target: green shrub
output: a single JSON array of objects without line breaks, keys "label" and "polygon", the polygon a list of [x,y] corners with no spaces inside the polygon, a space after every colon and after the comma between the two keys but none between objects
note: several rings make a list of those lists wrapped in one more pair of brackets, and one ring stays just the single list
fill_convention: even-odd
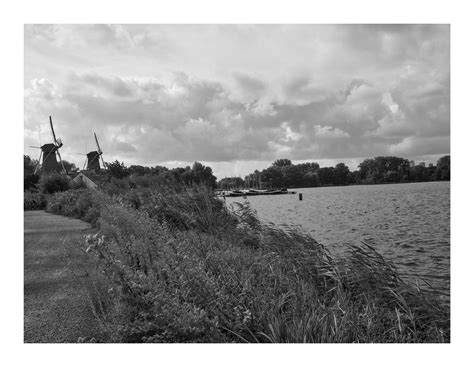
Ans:
[{"label": "green shrub", "polygon": [[104,199],[103,195],[95,190],[85,189],[76,189],[56,193],[51,196],[48,201],[47,210],[51,212],[84,220],[95,225],[100,215],[100,207]]},{"label": "green shrub", "polygon": [[24,210],[42,210],[46,208],[47,202],[46,196],[43,193],[25,191],[24,194]]},{"label": "green shrub", "polygon": [[42,175],[39,181],[39,188],[42,193],[47,194],[51,194],[68,190],[70,187],[70,179],[66,176],[59,173],[53,172],[55,173],[46,174]]}]

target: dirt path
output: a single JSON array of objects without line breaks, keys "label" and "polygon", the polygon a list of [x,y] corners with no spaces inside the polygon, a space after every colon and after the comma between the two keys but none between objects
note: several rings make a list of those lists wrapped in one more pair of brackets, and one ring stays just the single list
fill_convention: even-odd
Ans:
[{"label": "dirt path", "polygon": [[[88,275],[84,272],[75,276],[71,270],[66,253],[66,246],[74,245],[77,249],[82,242],[84,235],[91,232],[89,224],[76,219],[50,214],[43,211],[25,211],[24,216],[24,343],[46,343],[77,342],[79,337],[90,339],[98,336],[98,324],[91,311],[88,299],[78,279]],[[84,261],[84,256],[73,256],[74,261]]]}]

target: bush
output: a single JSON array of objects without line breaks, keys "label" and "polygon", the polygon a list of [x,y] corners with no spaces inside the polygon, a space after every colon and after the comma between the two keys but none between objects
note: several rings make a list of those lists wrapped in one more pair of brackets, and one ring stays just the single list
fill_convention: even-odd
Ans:
[{"label": "bush", "polygon": [[67,176],[54,172],[56,173],[46,174],[42,175],[39,182],[39,188],[42,193],[47,194],[51,194],[68,190],[70,187],[70,180]]},{"label": "bush", "polygon": [[24,181],[24,190],[26,190],[35,189],[37,186],[39,182],[39,177],[38,175],[33,173],[31,174],[26,174],[25,172]]},{"label": "bush", "polygon": [[46,208],[47,202],[46,196],[44,194],[35,192],[31,192],[25,191],[24,194],[24,210],[42,210]]},{"label": "bush", "polygon": [[62,192],[58,192],[51,196],[48,201],[47,210],[51,212],[84,220],[95,225],[100,215],[100,208],[104,199],[103,195],[93,190],[87,189],[76,189]]}]

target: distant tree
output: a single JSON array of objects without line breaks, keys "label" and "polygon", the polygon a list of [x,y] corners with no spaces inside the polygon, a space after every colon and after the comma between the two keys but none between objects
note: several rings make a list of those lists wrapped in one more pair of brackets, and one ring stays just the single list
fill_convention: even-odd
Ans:
[{"label": "distant tree", "polygon": [[350,184],[355,184],[359,182],[359,176],[358,178],[359,172],[357,171],[350,171],[347,178],[347,184],[352,185]]},{"label": "distant tree", "polygon": [[255,170],[254,173],[248,174],[250,175],[245,176],[244,181],[245,188],[246,187],[251,188],[260,188],[261,184],[261,172],[257,170]]},{"label": "distant tree", "polygon": [[319,169],[319,179],[321,183],[321,185],[333,185],[334,183],[334,167],[324,167]]},{"label": "distant tree", "polygon": [[24,155],[24,190],[30,190],[36,187],[39,182],[39,175],[35,174],[34,172],[38,163],[38,161],[34,159],[31,159],[28,155]]},{"label": "distant tree", "polygon": [[303,175],[303,179],[302,182],[304,187],[316,187],[321,185],[321,184],[318,173],[310,171],[308,171]]},{"label": "distant tree", "polygon": [[390,182],[399,182],[408,180],[412,171],[410,168],[410,163],[407,159],[391,156],[379,156],[372,159],[365,159],[359,166],[359,177],[360,183],[372,184]]},{"label": "distant tree", "polygon": [[160,175],[170,171],[167,167],[156,165],[158,166],[153,167],[150,169],[150,173],[154,175]]},{"label": "distant tree", "polygon": [[291,165],[285,165],[281,167],[281,169],[283,176],[283,186],[288,187],[296,187],[301,185],[303,180],[304,172],[299,166]]},{"label": "distant tree", "polygon": [[188,174],[186,176],[189,176],[191,181],[191,179],[192,176],[188,173],[190,172],[190,167],[188,166],[185,168],[181,167],[177,167],[170,170],[169,173],[175,182],[183,183],[188,184],[190,181],[189,182],[186,182],[182,179],[187,177],[184,176],[186,172]]},{"label": "distant tree", "polygon": [[292,161],[288,159],[278,159],[274,161],[272,165],[276,167],[279,167],[288,166],[292,165]]},{"label": "distant tree", "polygon": [[282,166],[277,166],[273,165],[265,169],[261,172],[261,181],[264,189],[265,188],[279,188],[284,186],[285,185],[283,173],[281,167]]},{"label": "distant tree", "polygon": [[43,174],[39,181],[39,188],[42,193],[47,194],[52,194],[56,192],[65,191],[70,188],[70,179],[66,175],[55,172],[48,174]]},{"label": "distant tree", "polygon": [[120,161],[116,160],[115,161],[111,163],[107,163],[106,161],[105,165],[107,170],[107,172],[110,178],[115,177],[113,178],[121,179],[125,177],[129,176],[129,171],[127,167],[125,166],[123,162],[118,162]]},{"label": "distant tree", "polygon": [[383,178],[383,182],[386,183],[396,183],[401,181],[402,177],[401,173],[398,171],[392,171],[392,170],[384,173]]},{"label": "distant tree", "polygon": [[300,169],[306,173],[307,172],[317,172],[320,168],[319,164],[315,162],[306,162],[296,165],[301,168]]},{"label": "distant tree", "polygon": [[430,166],[429,164],[427,168],[426,166],[426,174],[428,178],[426,181],[430,181],[437,180],[436,175],[436,169],[437,167],[431,164]]},{"label": "distant tree", "polygon": [[338,163],[335,167],[333,173],[334,171],[334,184],[339,185],[346,185],[348,182],[348,177],[350,173],[350,171],[348,167],[343,163]]},{"label": "distant tree", "polygon": [[38,163],[38,160],[32,159],[28,155],[24,155],[24,173],[25,175],[29,174],[33,174],[35,170]]},{"label": "distant tree", "polygon": [[448,155],[442,157],[438,160],[434,174],[434,178],[437,180],[450,180],[450,156]]},{"label": "distant tree", "polygon": [[204,165],[199,162],[195,162],[193,165],[192,170],[192,180],[194,183],[207,185],[208,186],[214,188],[217,186],[216,181],[216,177],[213,175],[212,168]]},{"label": "distant tree", "polygon": [[416,165],[410,168],[409,176],[410,180],[410,181],[417,182],[422,182],[428,180],[427,172],[426,167],[420,165]]},{"label": "distant tree", "polygon": [[145,167],[140,165],[132,165],[127,169],[129,170],[129,174],[135,176],[142,176],[151,172],[151,170],[149,167]]},{"label": "distant tree", "polygon": [[217,183],[217,187],[222,190],[230,190],[244,188],[245,184],[244,180],[240,177],[227,177],[222,179]]},{"label": "distant tree", "polygon": [[78,171],[78,169],[74,163],[69,162],[65,160],[62,160],[62,162],[67,172],[74,172]]},{"label": "distant tree", "polygon": [[359,177],[360,183],[366,183],[370,184],[375,183],[379,178],[379,168],[375,160],[373,159],[365,159],[364,161],[359,164]]}]

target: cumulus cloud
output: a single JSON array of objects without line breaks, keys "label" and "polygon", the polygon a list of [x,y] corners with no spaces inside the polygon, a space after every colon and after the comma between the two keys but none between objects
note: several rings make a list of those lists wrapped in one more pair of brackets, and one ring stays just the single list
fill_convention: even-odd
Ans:
[{"label": "cumulus cloud", "polygon": [[[449,26],[319,26],[253,27],[215,26],[191,28],[184,26],[115,26],[26,26],[25,32],[25,146],[38,144],[38,129],[44,140],[48,138],[48,116],[52,114],[57,134],[64,139],[63,155],[69,160],[75,161],[74,153],[94,146],[92,132],[97,131],[106,160],[121,159],[131,164],[158,164],[162,162],[231,162],[236,167],[248,167],[241,162],[269,161],[284,157],[296,160],[347,159],[387,154],[395,154],[408,157],[449,153],[450,78],[449,71]],[[96,61],[87,59],[87,54],[102,57]],[[185,55],[192,58],[194,64],[183,61]]]}]

